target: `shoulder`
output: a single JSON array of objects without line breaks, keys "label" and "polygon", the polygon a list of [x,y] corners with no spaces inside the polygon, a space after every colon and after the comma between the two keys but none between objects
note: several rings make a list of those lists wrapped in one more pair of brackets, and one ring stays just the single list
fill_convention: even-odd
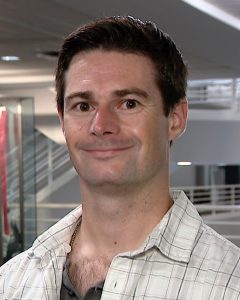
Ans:
[{"label": "shoulder", "polygon": [[234,254],[235,260],[237,260],[239,264],[240,254],[240,248],[239,248],[231,242],[219,234],[214,230],[204,223],[202,223],[201,229],[199,233],[200,237],[199,242],[203,247],[204,248],[206,247],[210,252],[213,251],[215,259],[218,255],[225,255],[226,257],[230,255],[231,253]]},{"label": "shoulder", "polygon": [[17,255],[8,261],[3,265],[0,268],[0,279],[6,272],[10,272],[12,270],[10,269],[15,269],[16,266],[21,265],[21,264],[23,261],[25,266],[26,260],[28,260],[28,255],[27,251],[25,251]]},{"label": "shoulder", "polygon": [[240,248],[239,248],[231,242],[219,234],[214,230],[205,224],[203,220],[198,213],[195,207],[187,198],[184,193],[177,191],[173,191],[173,198],[175,197],[174,209],[172,210],[174,216],[173,223],[176,223],[176,220],[180,220],[178,222],[182,227],[178,226],[181,230],[180,234],[182,239],[190,240],[192,241],[191,248],[191,252],[193,255],[195,254],[201,257],[204,255],[205,259],[211,259],[215,261],[219,259],[223,263],[228,260],[233,259],[232,263],[239,265],[240,253]]},{"label": "shoulder", "polygon": [[199,233],[195,246],[193,250],[192,257],[195,261],[195,265],[197,264],[199,266],[199,270],[204,271],[206,275],[206,281],[215,285],[223,286],[227,287],[232,290],[240,291],[240,249],[235,245],[231,242],[220,235],[210,227],[203,223],[200,229]]},{"label": "shoulder", "polygon": [[6,263],[0,268],[0,299],[58,299],[54,297],[59,293],[61,284],[63,266],[66,258],[66,250],[64,245],[51,249],[43,254],[43,256],[39,256],[34,253],[32,248],[16,256]]},{"label": "shoulder", "polygon": [[17,287],[21,286],[21,282],[24,280],[24,276],[29,268],[29,267],[32,262],[32,258],[28,251],[24,251],[26,252],[21,253],[10,260],[3,265],[0,269],[0,299],[4,294],[4,297],[11,295],[11,294]]},{"label": "shoulder", "polygon": [[[14,299],[23,299],[23,295],[27,299],[42,299],[44,293],[48,293],[50,299],[56,299],[55,296],[59,291],[62,277],[62,271],[66,256],[70,249],[69,242],[72,234],[81,214],[81,208],[77,208],[37,238],[33,244],[33,246],[24,252],[16,256],[4,264],[0,269],[0,299],[12,299],[14,294]],[[53,278],[57,279],[54,281],[51,279]]]},{"label": "shoulder", "polygon": [[219,299],[237,299],[240,294],[240,249],[235,245],[220,235],[210,227],[203,223],[200,229],[196,243],[192,253],[191,261],[197,271],[198,280],[204,284],[204,293],[207,295],[211,295]]}]

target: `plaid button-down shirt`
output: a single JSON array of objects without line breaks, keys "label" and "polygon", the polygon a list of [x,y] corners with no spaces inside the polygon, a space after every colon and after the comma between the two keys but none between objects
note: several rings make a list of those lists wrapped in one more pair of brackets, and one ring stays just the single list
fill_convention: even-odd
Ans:
[{"label": "plaid button-down shirt", "polygon": [[[114,257],[106,277],[101,299],[106,300],[134,299],[195,300],[210,300],[235,300],[240,299],[240,249],[219,235],[203,223],[195,208],[182,192],[174,191],[172,194],[174,205],[155,228],[146,240],[142,247],[134,251],[120,254]],[[60,290],[62,282],[62,272],[67,253],[71,250],[69,244],[71,236],[78,220],[81,216],[81,206],[64,218],[38,238],[30,249],[14,258],[0,268],[0,299],[9,300],[17,299],[32,300],[55,300],[60,299]]]}]

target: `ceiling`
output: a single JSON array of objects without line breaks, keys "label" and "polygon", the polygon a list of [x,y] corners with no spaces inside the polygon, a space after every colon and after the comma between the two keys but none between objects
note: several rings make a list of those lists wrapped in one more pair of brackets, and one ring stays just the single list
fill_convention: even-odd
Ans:
[{"label": "ceiling", "polygon": [[[239,0],[201,0],[199,1],[194,1],[197,2],[205,2],[210,5],[214,6],[216,10],[217,9],[222,10],[222,12],[219,11],[218,14],[225,13],[230,15],[227,16],[226,14],[226,18],[232,17],[237,19],[233,22],[240,24],[240,4]],[[237,28],[239,28],[239,25],[237,25]],[[191,0],[193,1],[195,0]],[[222,21],[224,21],[223,19]]]},{"label": "ceiling", "polygon": [[[79,25],[97,17],[124,14],[129,14],[142,19],[155,21],[159,27],[170,34],[182,51],[185,59],[190,66],[190,78],[229,78],[240,77],[240,30],[229,25],[199,10],[183,1],[177,0],[123,0],[119,1],[107,0],[97,1],[93,0],[0,0],[0,56],[9,55],[18,55],[21,61],[11,62],[0,61],[0,94],[2,89],[10,86],[43,84],[52,82],[57,58],[44,54],[58,51],[64,37]],[[240,14],[240,1],[227,0],[223,1],[209,0],[210,4],[219,6],[218,8],[238,18]]]}]

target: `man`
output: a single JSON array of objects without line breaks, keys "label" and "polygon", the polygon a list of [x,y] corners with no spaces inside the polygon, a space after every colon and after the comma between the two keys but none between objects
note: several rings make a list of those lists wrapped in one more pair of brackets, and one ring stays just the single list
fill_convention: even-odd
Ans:
[{"label": "man", "polygon": [[185,128],[187,115],[186,86],[187,70],[180,53],[171,39],[150,22],[145,23],[130,17],[115,17],[102,19],[78,28],[65,40],[60,53],[56,77],[57,101],[58,111],[71,159],[79,175],[80,180],[82,205],[40,236],[30,249],[16,257],[2,267],[0,273],[0,299],[172,299],[233,299],[240,299],[240,253],[239,249],[205,225],[193,206],[181,191],[169,192],[169,148],[173,140],[182,134]]}]

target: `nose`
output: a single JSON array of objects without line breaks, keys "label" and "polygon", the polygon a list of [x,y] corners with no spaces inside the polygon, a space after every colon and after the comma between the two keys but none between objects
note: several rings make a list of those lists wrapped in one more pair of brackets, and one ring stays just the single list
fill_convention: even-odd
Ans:
[{"label": "nose", "polygon": [[91,134],[98,136],[100,136],[112,134],[116,134],[119,132],[120,128],[119,120],[116,113],[110,109],[106,107],[101,107],[103,108],[98,108],[92,120],[90,128]]}]

